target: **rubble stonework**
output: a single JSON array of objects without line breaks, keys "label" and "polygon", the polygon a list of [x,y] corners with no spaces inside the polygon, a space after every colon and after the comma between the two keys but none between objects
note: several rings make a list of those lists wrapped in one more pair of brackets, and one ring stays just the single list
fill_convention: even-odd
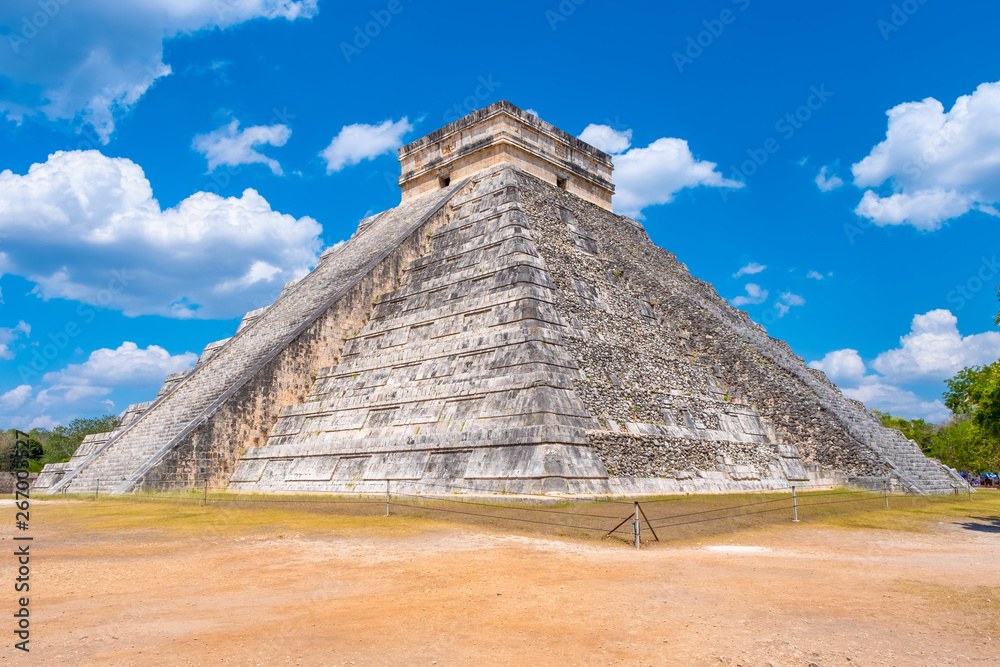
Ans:
[{"label": "rubble stonework", "polygon": [[[769,489],[842,483],[891,484],[920,493],[948,493],[956,481],[954,473],[923,456],[916,444],[883,427],[860,403],[846,399],[833,384],[689,273],[672,254],[654,245],[639,223],[606,210],[606,201],[582,197],[557,169],[572,148],[578,170],[604,154],[567,140],[548,144],[531,137],[531,170],[521,161],[493,163],[491,133],[498,117],[518,119],[522,111],[500,102],[405,148],[410,163],[433,166],[449,136],[481,137],[462,141],[463,180],[422,181],[402,205],[363,221],[350,241],[325,253],[312,273],[288,285],[273,305],[247,314],[233,338],[209,344],[193,370],[171,375],[152,403],[134,406],[113,433],[89,437],[68,463],[47,466],[34,487],[54,492],[124,491],[226,485],[236,491],[338,492],[383,490],[512,492],[641,493]],[[551,125],[521,120],[518,125],[561,137]],[[539,161],[546,147],[561,154]],[[506,160],[512,143],[494,159]]]}]

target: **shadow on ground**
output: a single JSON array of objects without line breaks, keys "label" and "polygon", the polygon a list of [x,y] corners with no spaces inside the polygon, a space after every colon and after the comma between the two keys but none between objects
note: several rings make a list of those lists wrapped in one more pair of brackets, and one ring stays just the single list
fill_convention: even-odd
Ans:
[{"label": "shadow on ground", "polygon": [[958,522],[955,524],[967,530],[990,533],[1000,533],[1000,517],[969,517],[973,520],[965,522]]}]

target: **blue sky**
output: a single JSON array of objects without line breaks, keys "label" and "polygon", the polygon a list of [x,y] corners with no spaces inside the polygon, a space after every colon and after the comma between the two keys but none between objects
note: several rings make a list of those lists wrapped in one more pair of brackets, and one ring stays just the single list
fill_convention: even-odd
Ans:
[{"label": "blue sky", "polygon": [[867,405],[910,417],[948,418],[939,400],[946,379],[963,367],[1000,358],[1000,333],[996,328],[1000,184],[1000,55],[995,46],[1000,6],[986,2],[878,2],[802,3],[749,0],[655,4],[569,0],[464,6],[458,13],[407,0],[338,5],[321,0],[150,0],[132,8],[109,0],[12,0],[0,10],[0,426],[50,426],[150,399],[167,373],[190,367],[205,344],[232,335],[242,312],[269,303],[287,282],[310,268],[321,250],[350,236],[360,218],[399,203],[397,148],[476,108],[504,98],[616,154],[616,210],[641,218],[654,241],[673,252],[697,275]]}]

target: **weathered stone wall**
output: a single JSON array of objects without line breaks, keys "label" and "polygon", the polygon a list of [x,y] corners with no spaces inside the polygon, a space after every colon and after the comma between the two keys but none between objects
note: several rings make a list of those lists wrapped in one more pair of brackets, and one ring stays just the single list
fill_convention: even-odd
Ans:
[{"label": "weathered stone wall", "polygon": [[[87,492],[99,485],[122,492],[131,489],[167,458],[167,463],[156,476],[157,482],[172,485],[203,482],[204,474],[221,480],[239,454],[268,428],[278,406],[300,400],[311,379],[310,372],[336,358],[343,338],[343,323],[363,322],[375,293],[397,281],[403,267],[420,253],[416,229],[428,221],[462,184],[457,184],[440,195],[420,199],[377,216],[335,254],[328,254],[306,278],[288,286],[272,306],[212,352],[206,351],[197,368],[159,398],[135,422],[112,437],[48,492],[69,484],[71,492]],[[343,310],[330,314],[344,319],[331,330],[315,324],[340,300]],[[188,440],[199,429],[206,430]]]},{"label": "weathered stone wall", "polygon": [[494,492],[607,491],[607,473],[585,443],[584,429],[594,423],[573,392],[578,370],[558,341],[565,325],[552,309],[552,284],[534,246],[520,201],[515,170],[509,164],[477,174],[473,188],[449,200],[452,222],[434,231],[427,254],[410,264],[399,287],[380,295],[369,322],[350,336],[339,364],[320,370],[305,402],[284,408],[266,443],[247,451],[232,479],[232,488],[247,491],[384,491],[390,481],[394,490],[429,491],[461,487]]},{"label": "weathered stone wall", "polygon": [[[585,375],[577,391],[607,431],[640,431],[642,423],[693,429],[705,451],[718,450],[725,463],[716,465],[720,470],[746,460],[764,475],[787,460],[772,453],[780,445],[796,446],[807,468],[843,471],[847,476],[870,478],[896,476],[935,491],[949,490],[951,481],[943,470],[897,433],[884,430],[867,411],[848,400],[823,375],[811,370],[782,342],[769,338],[744,312],[731,308],[710,285],[692,277],[674,255],[652,243],[637,222],[610,213],[523,174],[522,193],[539,248],[562,295],[556,306],[562,316],[574,323],[568,344]],[[608,433],[594,434],[590,439],[601,452],[609,469],[628,476],[671,475],[675,461],[707,468],[707,459],[690,458],[690,439],[674,436],[653,439],[656,456],[621,453],[651,451],[648,437],[616,434],[614,451],[607,447]],[[763,436],[757,448],[742,446],[729,453],[711,431],[738,432],[741,425],[744,433]]]}]

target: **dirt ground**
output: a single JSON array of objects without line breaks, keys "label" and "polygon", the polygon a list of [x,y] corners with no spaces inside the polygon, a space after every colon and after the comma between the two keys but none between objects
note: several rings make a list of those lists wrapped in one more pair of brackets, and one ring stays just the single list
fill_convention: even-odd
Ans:
[{"label": "dirt ground", "polygon": [[[1000,496],[978,498],[964,511],[956,501],[937,510],[869,522],[861,520],[779,525],[634,549],[621,542],[561,538],[404,517],[322,517],[256,511],[250,518],[222,510],[143,506],[139,503],[46,501],[32,507],[31,654],[14,650],[10,630],[3,630],[0,664],[181,665],[185,664],[422,665],[514,664],[604,665],[925,665],[1000,664]],[[0,570],[8,582],[15,578],[9,556]],[[5,580],[5,610],[17,599]],[[2,528],[7,546],[14,531]]]}]

